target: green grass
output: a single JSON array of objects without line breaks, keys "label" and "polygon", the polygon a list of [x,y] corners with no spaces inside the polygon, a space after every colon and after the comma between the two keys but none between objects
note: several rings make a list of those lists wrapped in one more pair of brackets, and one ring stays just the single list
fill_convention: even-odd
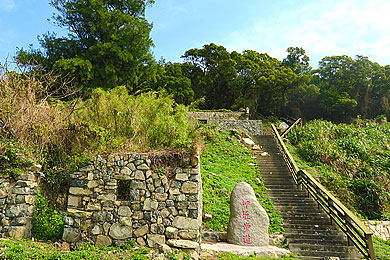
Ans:
[{"label": "green grass", "polygon": [[382,239],[376,237],[375,236],[373,240],[374,244],[374,247],[377,259],[380,260],[386,260],[390,259],[390,240],[386,241]]},{"label": "green grass", "polygon": [[[202,169],[204,213],[208,213],[213,216],[211,220],[203,223],[207,230],[226,231],[228,225],[230,213],[230,194],[235,185],[240,182],[247,182],[254,190],[259,202],[268,213],[270,220],[270,224],[269,233],[283,232],[280,218],[267,194],[266,188],[263,185],[263,181],[260,176],[256,160],[251,155],[251,150],[240,143],[233,132],[216,132],[214,138],[205,141],[206,150],[202,152],[201,161]],[[256,177],[260,179],[260,183],[255,182]]]},{"label": "green grass", "polygon": [[292,260],[298,260],[297,258],[291,257],[274,258],[268,257],[258,257],[254,256],[242,257],[232,254],[228,253],[224,254],[220,254],[219,257],[220,260],[271,260],[275,259]]},{"label": "green grass", "polygon": [[303,168],[307,167],[320,181],[326,187],[338,197],[344,204],[363,217],[369,219],[390,219],[390,180],[388,170],[390,166],[390,148],[389,144],[390,130],[390,124],[379,124],[372,120],[362,120],[358,119],[352,124],[335,124],[327,121],[317,120],[309,122],[304,126],[293,129],[287,137],[291,143],[290,150],[296,157]]},{"label": "green grass", "polygon": [[[62,249],[51,244],[40,242],[34,242],[30,240],[6,239],[0,239],[0,259],[9,260],[25,260],[29,259],[40,260],[101,260],[107,259],[116,260],[147,260],[157,258],[158,251],[145,248],[133,248],[131,243],[122,247],[106,247],[94,246],[87,243],[82,244],[71,250]],[[188,255],[178,250],[174,250],[170,253],[164,255],[166,259],[178,259],[178,254],[183,254],[183,260],[187,260],[191,259]]]}]

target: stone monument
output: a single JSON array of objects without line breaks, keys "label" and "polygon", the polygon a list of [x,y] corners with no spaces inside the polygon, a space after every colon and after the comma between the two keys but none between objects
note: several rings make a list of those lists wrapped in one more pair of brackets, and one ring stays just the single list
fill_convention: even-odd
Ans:
[{"label": "stone monument", "polygon": [[240,182],[234,188],[231,194],[230,205],[230,216],[227,234],[227,239],[228,243],[247,246],[265,246],[269,245],[269,234],[268,236],[269,220],[268,215],[261,205],[257,201],[253,188],[248,183]]}]

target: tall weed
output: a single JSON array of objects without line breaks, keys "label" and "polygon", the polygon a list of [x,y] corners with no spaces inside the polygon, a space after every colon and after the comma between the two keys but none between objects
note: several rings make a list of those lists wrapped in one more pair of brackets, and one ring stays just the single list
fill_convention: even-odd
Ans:
[{"label": "tall weed", "polygon": [[368,218],[374,219],[379,218],[389,219],[389,209],[390,202],[388,194],[390,190],[388,169],[390,165],[390,154],[388,142],[390,134],[390,124],[379,124],[372,120],[364,120],[358,119],[352,124],[341,124],[337,125],[327,121],[319,120],[315,120],[308,123],[305,126],[296,128],[289,133],[288,138],[300,157],[309,162],[320,165],[323,164],[328,165],[337,174],[323,174],[319,177],[330,190],[335,192],[340,198],[349,198],[351,192],[354,196],[355,200],[352,204],[359,213]]}]

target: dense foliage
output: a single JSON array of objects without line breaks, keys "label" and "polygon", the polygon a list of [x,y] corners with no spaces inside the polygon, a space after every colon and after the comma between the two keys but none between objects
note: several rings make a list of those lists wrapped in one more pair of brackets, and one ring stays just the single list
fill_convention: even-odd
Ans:
[{"label": "dense foliage", "polygon": [[27,74],[10,73],[5,71],[0,81],[0,172],[10,175],[21,174],[33,163],[41,164],[44,177],[44,195],[49,198],[51,205],[61,208],[66,205],[66,194],[69,183],[69,173],[73,172],[88,162],[93,155],[109,153],[113,151],[144,151],[158,149],[193,149],[194,145],[198,140],[196,130],[187,116],[187,108],[183,105],[176,104],[174,100],[165,94],[144,93],[137,96],[129,95],[125,87],[119,87],[106,91],[97,88],[93,91],[90,99],[83,100],[77,99],[66,102],[48,96],[46,86],[51,82],[42,82]]},{"label": "dense foliage", "polygon": [[53,17],[56,25],[68,29],[68,37],[58,37],[54,34],[49,33],[40,38],[40,43],[44,51],[36,50],[21,50],[16,57],[20,63],[37,66],[33,70],[57,71],[63,76],[70,77],[78,87],[84,88],[84,92],[90,89],[101,87],[106,89],[121,85],[125,85],[132,90],[137,88],[147,77],[152,77],[147,67],[154,66],[150,48],[153,44],[149,36],[152,26],[145,18],[145,9],[148,4],[152,4],[154,0],[130,0],[120,1],[98,0],[50,0],[50,4],[58,11]]},{"label": "dense foliage", "polygon": [[[285,58],[281,61],[267,54],[248,49],[241,53],[227,51],[225,47],[212,43],[206,44],[201,48],[191,48],[182,55],[183,63],[156,62],[149,51],[153,44],[150,35],[152,26],[145,18],[145,10],[149,4],[153,4],[154,0],[133,0],[119,1],[97,0],[93,1],[81,0],[50,0],[51,5],[58,11],[53,18],[57,25],[68,30],[68,37],[59,37],[49,33],[40,38],[41,49],[20,50],[16,58],[19,63],[29,65],[30,71],[38,75],[50,71],[70,80],[85,96],[89,96],[95,88],[109,89],[124,85],[131,94],[148,91],[165,91],[173,96],[176,102],[204,109],[237,109],[249,107],[253,118],[268,116],[283,116],[302,117],[306,119],[323,118],[338,122],[347,122],[360,115],[364,118],[373,118],[382,114],[390,115],[390,65],[382,66],[358,54],[354,59],[345,55],[324,57],[319,63],[316,70],[309,65],[310,60],[304,49],[299,47],[289,47]],[[69,94],[65,97],[69,101],[69,95],[74,96],[77,92],[69,93],[58,84],[53,84],[49,92]]]},{"label": "dense foliage", "polygon": [[335,124],[327,121],[319,120],[311,121],[304,126],[293,129],[288,135],[288,138],[300,158],[308,162],[317,167],[317,169],[314,173],[328,189],[335,193],[342,201],[366,218],[373,219],[388,219],[390,216],[389,200],[390,182],[389,174],[390,160],[390,148],[389,144],[390,124],[378,118],[378,121],[357,119],[353,124]]},{"label": "dense foliage", "polygon": [[[212,215],[212,219],[204,224],[206,229],[226,231],[228,225],[230,213],[230,194],[237,183],[244,181],[251,185],[259,202],[269,215],[270,222],[269,233],[279,232],[283,233],[280,217],[268,195],[257,167],[256,159],[252,158],[251,150],[240,143],[237,137],[234,133],[229,133],[209,132],[209,140],[205,141],[206,149],[202,153],[201,161],[202,171],[204,212]],[[255,182],[255,178],[259,178],[260,182]]]}]

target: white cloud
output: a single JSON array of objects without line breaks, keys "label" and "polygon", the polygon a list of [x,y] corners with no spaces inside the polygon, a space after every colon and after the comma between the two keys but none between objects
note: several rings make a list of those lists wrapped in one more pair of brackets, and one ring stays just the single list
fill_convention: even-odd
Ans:
[{"label": "white cloud", "polygon": [[298,46],[304,48],[312,60],[312,66],[316,66],[319,59],[326,56],[346,54],[352,57],[356,55],[368,55],[372,61],[378,62],[382,65],[390,64],[390,20],[388,12],[390,8],[390,1],[374,0],[367,1],[359,0],[329,0],[325,1],[312,1],[299,5],[293,10],[278,11],[278,16],[271,20],[266,20],[262,17],[252,26],[238,32],[231,33],[224,41],[229,50],[255,49],[261,52],[266,52],[279,59],[285,58],[286,54],[285,50],[290,46]]},{"label": "white cloud", "polygon": [[15,1],[13,0],[0,0],[0,11],[8,11],[6,12],[14,10],[15,6]]}]

